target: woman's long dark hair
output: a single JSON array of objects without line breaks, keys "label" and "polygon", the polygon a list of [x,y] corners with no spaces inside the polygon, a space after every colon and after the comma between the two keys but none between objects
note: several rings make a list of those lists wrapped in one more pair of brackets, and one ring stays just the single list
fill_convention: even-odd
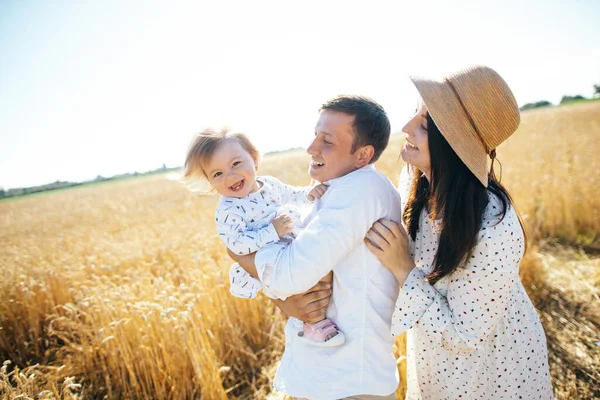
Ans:
[{"label": "woman's long dark hair", "polygon": [[442,224],[438,248],[434,261],[434,267],[427,280],[433,284],[465,264],[472,255],[483,220],[483,215],[488,203],[488,190],[498,197],[502,204],[500,222],[513,202],[507,190],[491,175],[487,189],[481,183],[460,159],[448,143],[428,113],[427,118],[427,127],[430,156],[430,182],[418,169],[414,168],[414,175],[406,206],[403,213],[403,220],[408,229],[408,233],[414,241],[418,232],[421,212],[427,206],[430,218],[435,219],[442,217]]}]

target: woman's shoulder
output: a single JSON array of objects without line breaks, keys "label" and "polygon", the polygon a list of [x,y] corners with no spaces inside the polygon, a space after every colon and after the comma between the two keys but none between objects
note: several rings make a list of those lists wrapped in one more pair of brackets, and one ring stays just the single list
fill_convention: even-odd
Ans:
[{"label": "woman's shoulder", "polygon": [[413,180],[411,179],[414,173],[412,167],[407,163],[402,169],[400,174],[399,181],[397,187],[398,192],[401,198],[401,209],[404,210],[410,191],[410,187]]},{"label": "woman's shoulder", "polygon": [[412,180],[411,178],[414,173],[413,168],[409,165],[407,164],[402,167],[398,183],[398,190],[401,191],[409,191]]},{"label": "woman's shoulder", "polygon": [[522,231],[519,219],[515,209],[508,198],[504,197],[499,197],[504,195],[495,193],[488,189],[488,203],[484,212],[482,224],[482,231],[486,231],[491,235],[493,231],[495,236],[507,234],[508,235],[513,235],[518,231]]}]

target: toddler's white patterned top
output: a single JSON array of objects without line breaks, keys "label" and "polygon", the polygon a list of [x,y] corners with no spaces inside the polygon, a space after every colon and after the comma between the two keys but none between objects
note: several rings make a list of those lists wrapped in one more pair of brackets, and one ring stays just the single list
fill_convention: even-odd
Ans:
[{"label": "toddler's white patterned top", "polygon": [[228,197],[222,196],[217,207],[215,215],[217,230],[219,235],[229,249],[239,255],[250,254],[267,245],[278,242],[280,238],[271,222],[283,207],[290,208],[299,208],[307,205],[311,207],[312,203],[308,199],[308,193],[312,187],[296,187],[285,184],[272,176],[257,177],[257,181],[263,184],[258,191],[241,198]]}]

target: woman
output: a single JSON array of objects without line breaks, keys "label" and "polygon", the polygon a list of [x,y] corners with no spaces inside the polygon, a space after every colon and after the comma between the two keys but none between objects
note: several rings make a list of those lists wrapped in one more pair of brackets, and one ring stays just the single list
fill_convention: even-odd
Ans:
[{"label": "woman", "polygon": [[[425,78],[411,78],[423,99],[416,113],[403,128],[407,142],[402,151],[402,157],[409,166],[410,172],[404,170],[400,189],[403,196],[403,221],[406,229],[391,221],[378,221],[368,233],[364,243],[395,276],[401,289],[392,321],[392,334],[397,335],[407,331],[408,399],[553,399],[548,366],[545,335],[537,314],[520,281],[518,271],[525,248],[524,231],[509,194],[496,178],[493,167],[497,147],[515,131],[521,121],[517,104],[508,86],[496,72],[487,67],[475,66],[458,72],[439,81]],[[487,167],[488,154],[492,161],[489,175]]]}]

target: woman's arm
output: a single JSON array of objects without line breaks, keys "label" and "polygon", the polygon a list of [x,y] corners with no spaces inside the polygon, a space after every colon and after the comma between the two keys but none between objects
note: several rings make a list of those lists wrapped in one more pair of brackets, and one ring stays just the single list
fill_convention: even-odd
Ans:
[{"label": "woman's arm", "polygon": [[381,219],[373,224],[372,228],[368,231],[364,241],[368,249],[379,259],[382,264],[392,272],[398,283],[401,289],[415,265],[410,253],[408,245],[408,236],[402,225],[390,220]]},{"label": "woman's arm", "polygon": [[[457,269],[448,279],[447,296],[442,296],[427,280],[420,268],[413,268],[404,279],[392,321],[392,331],[394,335],[401,334],[418,322],[434,344],[442,346],[448,351],[458,354],[469,354],[475,351],[493,331],[502,317],[515,283],[519,279],[518,268],[523,252],[523,234],[513,209],[509,210],[503,220],[496,225],[482,228],[479,239],[472,256],[465,266]],[[390,269],[395,268],[400,271],[407,271],[408,267],[403,267],[403,256],[393,262],[394,258],[384,249],[374,253]],[[401,239],[395,236],[389,243],[389,249],[402,248]]]}]

